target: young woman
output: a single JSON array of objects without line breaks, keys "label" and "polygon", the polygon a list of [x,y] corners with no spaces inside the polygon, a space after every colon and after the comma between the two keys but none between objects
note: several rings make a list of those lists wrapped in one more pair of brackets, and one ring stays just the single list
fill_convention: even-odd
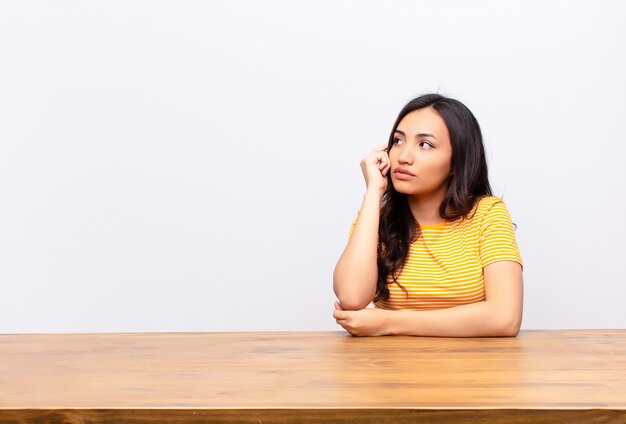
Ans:
[{"label": "young woman", "polygon": [[[401,111],[393,127],[388,144],[374,148],[360,163],[367,186],[361,208],[350,228],[347,245],[334,270],[334,291],[338,299],[333,315],[339,325],[355,336],[402,335],[456,337],[517,336],[522,319],[523,293],[522,262],[509,212],[503,200],[492,195],[480,127],[470,110],[459,101],[436,94],[426,94],[410,101]],[[365,308],[373,300],[375,308]]]}]

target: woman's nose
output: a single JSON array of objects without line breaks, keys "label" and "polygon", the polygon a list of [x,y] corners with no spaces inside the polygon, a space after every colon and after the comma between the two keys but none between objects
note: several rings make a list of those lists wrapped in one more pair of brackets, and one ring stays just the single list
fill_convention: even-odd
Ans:
[{"label": "woman's nose", "polygon": [[410,152],[405,148],[403,147],[399,149],[398,156],[398,161],[401,163],[412,164],[412,158]]}]

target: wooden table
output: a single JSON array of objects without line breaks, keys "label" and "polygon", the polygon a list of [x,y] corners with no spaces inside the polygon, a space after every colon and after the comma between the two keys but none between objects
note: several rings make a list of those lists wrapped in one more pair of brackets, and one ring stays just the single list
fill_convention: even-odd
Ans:
[{"label": "wooden table", "polygon": [[427,422],[554,423],[626,423],[626,330],[524,330],[515,338],[450,338],[391,336],[358,338],[343,332],[165,333],[0,334],[0,423],[17,422],[178,422],[280,423],[295,422],[371,422],[382,423]]}]

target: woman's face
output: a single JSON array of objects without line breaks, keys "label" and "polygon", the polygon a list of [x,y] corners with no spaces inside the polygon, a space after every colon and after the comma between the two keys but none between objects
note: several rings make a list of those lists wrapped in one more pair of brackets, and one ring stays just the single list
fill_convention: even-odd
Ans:
[{"label": "woman's face", "polygon": [[[392,184],[397,192],[409,195],[420,195],[445,194],[447,179],[450,173],[451,167],[452,148],[447,127],[444,121],[434,109],[428,107],[410,112],[401,120],[397,127],[392,145],[388,153],[390,159]],[[402,168],[413,175],[409,175],[397,173]]]}]

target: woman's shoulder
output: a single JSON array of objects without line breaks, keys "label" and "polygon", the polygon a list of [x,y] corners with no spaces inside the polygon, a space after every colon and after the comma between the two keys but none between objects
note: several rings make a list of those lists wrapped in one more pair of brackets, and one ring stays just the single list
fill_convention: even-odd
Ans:
[{"label": "woman's shoulder", "polygon": [[504,208],[506,210],[506,206],[502,198],[496,196],[490,195],[483,195],[476,201],[469,216],[474,219],[477,218],[481,218],[496,210]]},{"label": "woman's shoulder", "polygon": [[510,214],[507,206],[504,200],[500,197],[489,195],[484,196],[477,202],[475,214],[475,221],[480,223],[482,225],[501,220],[510,220]]},{"label": "woman's shoulder", "polygon": [[500,203],[504,204],[504,202],[502,198],[496,196],[490,195],[484,195],[479,199],[477,203],[478,209],[485,210],[487,210],[491,208],[495,205]]}]

